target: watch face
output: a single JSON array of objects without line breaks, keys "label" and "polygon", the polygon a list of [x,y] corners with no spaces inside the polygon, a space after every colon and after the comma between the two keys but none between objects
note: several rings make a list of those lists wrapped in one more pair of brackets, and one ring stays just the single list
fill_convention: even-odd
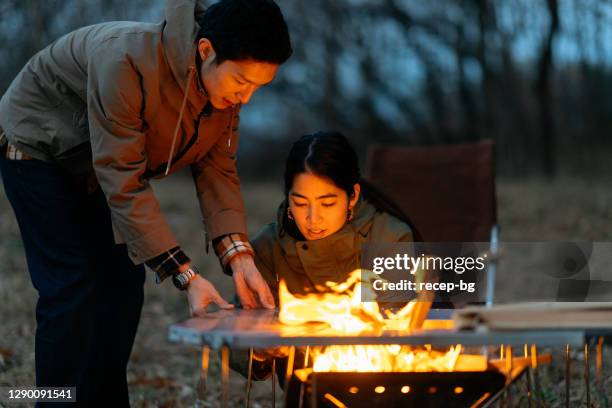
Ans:
[{"label": "watch face", "polygon": [[179,289],[182,289],[182,286],[180,282],[176,276],[173,276],[172,279],[172,281],[175,287]]},{"label": "watch face", "polygon": [[172,280],[176,288],[183,290],[186,288],[186,283],[189,282],[185,278],[183,274],[181,274],[173,276]]}]

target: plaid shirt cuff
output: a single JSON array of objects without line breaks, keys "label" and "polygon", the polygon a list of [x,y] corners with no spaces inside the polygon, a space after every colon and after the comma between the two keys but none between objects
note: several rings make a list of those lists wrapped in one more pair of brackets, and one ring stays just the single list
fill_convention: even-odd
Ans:
[{"label": "plaid shirt cuff", "polygon": [[224,273],[230,276],[233,274],[229,263],[237,256],[243,254],[248,254],[254,257],[254,252],[252,246],[248,241],[248,237],[244,234],[238,233],[233,233],[214,239],[213,241],[213,247],[220,261]]},{"label": "plaid shirt cuff", "polygon": [[156,283],[160,283],[168,277],[178,274],[180,266],[191,262],[191,259],[183,252],[179,246],[177,246],[168,251],[161,254],[145,262],[147,266],[155,272],[156,276]]},{"label": "plaid shirt cuff", "polygon": [[6,144],[6,148],[3,153],[6,159],[11,160],[31,160],[32,158],[19,150],[5,138],[4,133],[0,138],[0,152],[4,144]]}]

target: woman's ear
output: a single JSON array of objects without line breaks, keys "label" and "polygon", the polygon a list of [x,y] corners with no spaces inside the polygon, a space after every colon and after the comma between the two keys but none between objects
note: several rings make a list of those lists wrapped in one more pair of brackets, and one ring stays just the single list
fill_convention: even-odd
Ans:
[{"label": "woman's ear", "polygon": [[353,209],[355,206],[358,200],[360,195],[361,187],[359,183],[355,183],[353,187],[353,193],[349,200],[349,208]]},{"label": "woman's ear", "polygon": [[214,60],[216,56],[214,48],[211,42],[206,38],[201,38],[198,42],[198,51],[201,59],[203,63],[208,63]]}]

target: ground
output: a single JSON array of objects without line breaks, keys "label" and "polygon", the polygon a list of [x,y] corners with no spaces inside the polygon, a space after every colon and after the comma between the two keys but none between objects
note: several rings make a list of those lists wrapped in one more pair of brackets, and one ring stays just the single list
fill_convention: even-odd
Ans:
[{"label": "ground", "polygon": [[[146,285],[146,298],[141,322],[128,369],[131,402],[133,407],[153,407],[218,406],[220,399],[218,360],[213,358],[211,373],[211,389],[204,401],[196,402],[196,389],[200,356],[198,348],[170,343],[166,340],[168,325],[188,318],[187,298],[168,283],[157,285],[149,272]],[[552,182],[537,180],[498,181],[499,220],[504,240],[577,240],[612,241],[612,191],[609,180],[593,181],[563,178]],[[36,296],[28,277],[22,245],[14,215],[0,187],[0,333],[0,386],[34,385],[34,308]],[[204,239],[193,187],[188,178],[178,176],[156,184],[155,188],[162,206],[182,245],[205,276],[215,283],[227,299],[233,294],[231,280],[223,275],[216,259],[204,253]],[[249,213],[250,231],[254,232],[272,220],[281,197],[280,183],[264,183],[244,182],[243,191]],[[564,376],[563,349],[552,349],[553,364],[544,368],[541,374],[546,405],[555,407],[564,405]],[[581,351],[572,349],[571,407],[580,406],[585,392]],[[604,368],[603,389],[607,390],[607,398],[591,386],[591,399],[597,406],[608,407],[612,398],[612,349],[607,346],[604,351]],[[255,384],[252,407],[270,406],[270,382]],[[231,377],[231,406],[243,406],[244,381],[235,372]],[[515,391],[515,404],[524,405],[525,401],[516,397],[524,390],[522,383]]]}]

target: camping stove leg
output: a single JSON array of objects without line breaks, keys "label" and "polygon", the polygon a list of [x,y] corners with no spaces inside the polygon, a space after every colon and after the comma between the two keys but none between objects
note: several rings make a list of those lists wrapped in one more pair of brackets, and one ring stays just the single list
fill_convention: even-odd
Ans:
[{"label": "camping stove leg", "polygon": [[272,408],[275,408],[276,404],[276,386],[275,382],[276,372],[275,374],[276,368],[276,361],[274,358],[272,361],[272,366],[271,370],[272,374],[271,376],[272,394]]},{"label": "camping stove leg", "polygon": [[597,343],[596,350],[596,379],[598,391],[600,395],[604,396],[603,375],[603,350],[604,338],[599,336]]},{"label": "camping stove leg", "polygon": [[565,396],[566,408],[570,408],[570,348],[569,343],[567,346],[566,344],[565,359]]},{"label": "camping stove leg", "polygon": [[300,387],[299,397],[298,408],[303,408],[304,389],[304,384],[305,383],[301,382]]},{"label": "camping stove leg", "polygon": [[317,381],[317,377],[316,373],[313,373],[310,378],[311,378],[311,408],[318,408],[318,400]]},{"label": "camping stove leg", "polygon": [[307,367],[309,363],[310,347],[311,346],[307,346],[305,352],[304,363],[304,367]]},{"label": "camping stove leg", "polygon": [[505,406],[511,407],[513,406],[512,397],[512,393],[510,392],[510,388],[513,378],[512,379],[513,367],[513,360],[512,347],[508,344],[505,349],[505,362],[507,379],[506,382]]},{"label": "camping stove leg", "polygon": [[536,399],[536,403],[538,407],[542,406],[541,395],[539,376],[537,353],[537,348],[535,344],[531,344],[531,365],[534,383],[534,391]]},{"label": "camping stove leg", "polygon": [[[532,374],[530,369],[529,371],[525,372],[526,386],[527,394],[527,399],[528,407],[531,408],[532,406],[532,399],[533,395],[531,385],[531,378]],[[524,347],[524,358],[527,359],[529,358],[529,349],[527,344],[525,344]]]},{"label": "camping stove leg", "polygon": [[585,378],[586,398],[586,404],[587,408],[591,408],[590,399],[590,373],[589,350],[589,344],[585,342],[584,349],[584,360],[585,370],[584,374]]},{"label": "camping stove leg", "polygon": [[287,408],[288,406],[288,399],[290,388],[290,384],[292,377],[293,373],[293,369],[295,354],[295,346],[291,346],[289,349],[289,353],[287,359],[287,363],[285,375],[284,406]]},{"label": "camping stove leg", "polygon": [[[299,400],[299,404],[298,408],[303,408],[303,402],[305,389],[305,385],[304,382],[301,382],[300,387]],[[307,346],[305,352],[304,362],[303,367],[307,367],[309,362],[310,346]]]},{"label": "camping stove leg", "polygon": [[596,348],[596,378],[598,382],[602,381],[603,351],[603,337],[599,337],[598,340]]},{"label": "camping stove leg", "polygon": [[[500,405],[505,408],[507,405],[507,400],[506,402],[507,395],[507,391],[504,391],[501,398]],[[505,345],[503,344],[500,345],[499,357],[500,361],[503,361],[504,360],[505,350]]]},{"label": "camping stove leg", "polygon": [[202,348],[201,365],[200,376],[198,385],[197,390],[197,396],[199,400],[204,401],[205,399],[207,384],[209,364],[209,357],[210,349],[207,345]]},{"label": "camping stove leg", "polygon": [[221,349],[221,369],[222,391],[222,402],[221,407],[226,408],[229,406],[229,347],[225,344]]},{"label": "camping stove leg", "polygon": [[253,348],[249,348],[248,359],[249,357],[248,364],[248,371],[247,376],[246,391],[245,408],[249,408],[250,406],[250,396],[252,384],[252,380],[253,360]]}]

